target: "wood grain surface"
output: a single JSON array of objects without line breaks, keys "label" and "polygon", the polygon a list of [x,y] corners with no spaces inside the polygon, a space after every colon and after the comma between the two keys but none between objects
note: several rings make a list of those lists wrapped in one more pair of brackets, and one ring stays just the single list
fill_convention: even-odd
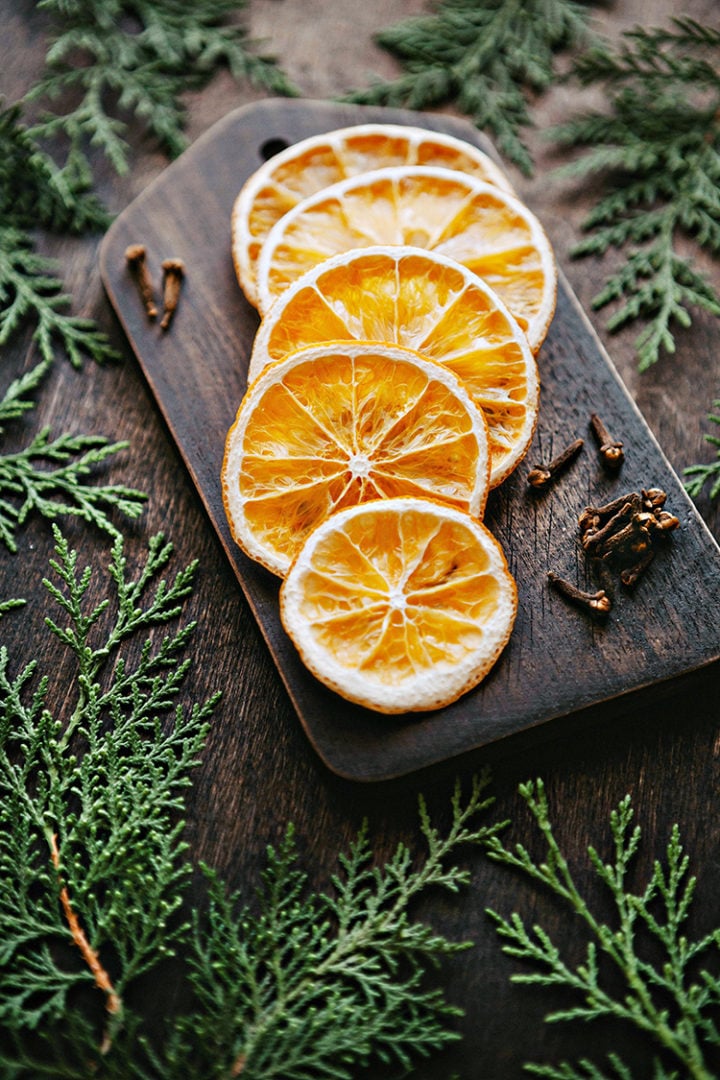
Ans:
[{"label": "wood grain surface", "polygon": [[[606,859],[613,853],[606,825],[610,810],[629,792],[645,841],[638,860],[638,881],[662,852],[677,822],[699,883],[689,933],[717,926],[720,877],[717,828],[720,665],[705,667],[702,678],[664,680],[651,697],[624,697],[594,708],[591,722],[547,724],[554,736],[532,745],[504,739],[502,753],[483,748],[393,780],[357,784],[328,769],[309,741],[166,419],[103,290],[98,265],[99,238],[39,237],[41,249],[59,259],[78,311],[98,319],[123,356],[119,363],[75,371],[59,357],[33,411],[3,434],[3,451],[19,448],[39,429],[96,433],[131,443],[107,477],[148,490],[150,501],[141,521],[127,529],[129,560],[140,559],[148,537],[161,529],[174,542],[178,566],[199,557],[198,586],[187,613],[199,622],[193,645],[193,673],[182,696],[185,706],[224,690],[187,805],[190,856],[209,862],[251,901],[269,842],[277,842],[291,819],[312,885],[327,886],[337,856],[366,817],[379,859],[403,842],[418,850],[416,796],[423,791],[442,828],[454,777],[467,784],[472,773],[492,759],[496,817],[513,821],[507,837],[537,846],[517,785],[528,778],[543,776],[556,829],[581,887],[605,910],[586,853],[591,841]],[[432,895],[417,912],[439,931],[474,945],[446,960],[438,976],[452,1001],[466,1010],[456,1026],[463,1039],[416,1070],[421,1080],[513,1080],[523,1075],[523,1062],[573,1060],[589,1050],[620,1050],[640,1077],[652,1073],[640,1044],[621,1023],[589,1028],[542,1022],[549,1009],[569,1004],[565,995],[510,983],[518,965],[503,955],[485,909],[518,910],[581,956],[580,928],[548,897],[477,853],[468,853],[469,887],[459,896]],[[374,31],[427,8],[424,0],[250,0],[250,34],[275,54],[308,98],[329,98],[399,69],[373,42]],[[702,441],[708,408],[720,391],[718,322],[701,314],[677,338],[677,351],[644,375],[637,373],[632,330],[610,337],[603,312],[589,317],[629,393],[675,473],[712,452]],[[534,104],[537,129],[528,134],[538,168],[530,180],[510,169],[512,182],[549,231],[563,273],[586,313],[613,260],[570,259],[594,191],[554,180],[552,170],[561,160],[543,136],[545,127],[570,115],[579,102],[570,87],[558,86]],[[581,635],[577,650],[588,668],[598,663],[598,650],[630,633],[644,635],[646,605],[657,605],[665,623],[654,668],[683,663],[689,633],[674,620],[693,592],[704,627],[717,623],[717,590],[695,587],[708,571],[704,561],[682,562],[685,531],[660,580],[651,577],[603,636],[558,602],[552,605],[568,634]],[[28,596],[27,608],[3,618],[1,630],[13,671],[34,655],[51,676],[51,703],[60,716],[67,701],[67,669],[61,650],[43,628],[49,602],[39,582],[47,575],[53,540],[46,522],[33,517],[22,529],[18,556],[2,551],[3,594]],[[30,0],[1,0],[0,91],[9,102],[20,97],[41,71],[48,38],[47,16]],[[96,155],[98,191],[118,215],[163,174],[169,163],[137,126],[131,130],[132,170],[120,178]],[[260,101],[265,95],[222,74],[201,92],[187,93],[188,137],[193,144],[234,109]],[[679,10],[674,0],[613,0],[592,8],[597,26],[612,37],[635,24],[658,25]],[[38,361],[29,328],[2,353],[3,387]],[[79,525],[65,530],[84,564],[107,565],[107,539]],[[590,399],[569,420],[544,410],[539,451],[543,457],[574,431]],[[525,652],[522,665],[549,664],[571,689],[578,667],[567,667],[566,651],[556,658]],[[715,0],[684,0],[681,12],[717,24]],[[720,510],[704,496],[696,505],[715,538],[720,537]],[[564,488],[532,509],[543,529],[563,499]],[[624,404],[622,438],[636,439],[637,412]],[[177,988],[167,983],[150,987],[149,998],[171,1002]],[[578,465],[589,493],[595,483],[588,454]],[[213,210],[199,190],[194,211],[201,220]],[[720,267],[699,259],[716,286],[720,286]],[[569,371],[563,345],[553,345],[560,371]],[[514,521],[499,512],[496,521],[505,536]],[[579,320],[581,348],[588,348],[584,318]],[[667,593],[667,571],[679,593]]]},{"label": "wood grain surface", "polygon": [[[229,221],[239,187],[267,156],[266,147],[283,147],[326,130],[365,122],[425,125],[490,149],[470,124],[447,117],[300,100],[263,102],[239,108],[217,123],[117,218],[100,247],[100,268],[106,288],[265,638],[311,742],[329,767],[351,780],[380,780],[421,768],[614,699],[616,712],[622,697],[696,670],[720,657],[720,641],[715,614],[720,598],[720,552],[615,372],[565,280],[560,280],[555,318],[538,356],[542,392],[540,418],[528,461],[493,493],[485,520],[505,551],[519,591],[519,612],[509,646],[482,685],[448,707],[422,715],[389,718],[352,705],[322,687],[305,669],[280,625],[276,578],[244,556],[232,540],[223,507],[220,475],[225,438],[245,389],[249,355],[259,320],[238,289],[229,250]],[[631,595],[615,580],[613,612],[602,625],[548,592],[547,571],[552,570],[591,589],[592,569],[579,547],[578,514],[587,504],[602,505],[626,492],[661,487],[683,524]],[[169,333],[147,318],[124,259],[127,246],[143,241],[149,267],[157,270],[168,255],[181,258],[186,267],[181,300]],[[549,461],[578,435],[587,440],[582,457],[542,494],[528,487],[526,477],[533,462]],[[600,412],[612,431],[622,433],[626,461],[618,473],[604,469],[588,426],[591,412]]]}]

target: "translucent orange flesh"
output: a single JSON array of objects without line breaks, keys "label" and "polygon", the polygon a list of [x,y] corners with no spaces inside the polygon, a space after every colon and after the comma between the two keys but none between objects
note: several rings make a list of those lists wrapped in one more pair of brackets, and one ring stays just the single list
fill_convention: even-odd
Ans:
[{"label": "translucent orange flesh", "polygon": [[237,481],[247,523],[262,542],[277,552],[295,552],[312,529],[335,510],[372,499],[411,494],[429,496],[466,509],[475,497],[478,472],[478,436],[469,413],[445,385],[431,380],[412,363],[337,354],[319,362],[298,365],[267,390],[247,421],[243,442],[243,468]]},{"label": "translucent orange flesh", "polygon": [[410,254],[396,262],[388,255],[370,254],[321,273],[315,285],[300,289],[284,309],[268,340],[268,359],[276,359],[306,345],[322,341],[358,339],[397,342],[449,367],[461,380],[488,420],[492,469],[501,470],[505,460],[528,425],[528,407],[536,413],[536,392],[529,392],[527,359],[514,337],[507,316],[490,303],[485,293],[469,285],[462,272],[442,263],[429,264],[427,260]]},{"label": "translucent orange flesh", "polygon": [[275,223],[298,202],[335,183],[352,176],[381,168],[404,165],[433,166],[454,169],[492,181],[498,179],[495,170],[490,173],[481,160],[457,147],[440,144],[429,132],[426,140],[397,133],[373,132],[346,135],[340,140],[314,146],[274,169],[266,184],[255,193],[247,221],[250,237],[249,252],[252,263],[257,261],[262,243]]},{"label": "translucent orange flesh", "polygon": [[403,178],[384,177],[345,192],[341,199],[331,194],[288,222],[282,239],[274,250],[268,278],[269,292],[276,297],[306,270],[334,254],[352,249],[374,245],[408,245],[434,250],[466,265],[485,279],[526,327],[543,304],[545,278],[530,226],[505,200],[491,192],[472,193],[465,185],[445,176],[411,176]]},{"label": "translucent orange flesh", "polygon": [[489,557],[472,532],[460,522],[439,522],[433,517],[417,513],[398,517],[381,515],[370,524],[356,520],[348,521],[340,532],[324,537],[312,555],[312,567],[305,576],[301,612],[315,641],[348,668],[362,670],[387,685],[440,664],[455,666],[467,655],[483,648],[484,624],[489,623],[500,601],[501,588],[495,573],[490,572]]}]

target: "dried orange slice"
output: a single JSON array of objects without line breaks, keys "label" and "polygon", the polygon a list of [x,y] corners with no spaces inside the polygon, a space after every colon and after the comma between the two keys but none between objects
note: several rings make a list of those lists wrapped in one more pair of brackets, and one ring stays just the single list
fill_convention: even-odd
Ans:
[{"label": "dried orange slice", "polygon": [[525,335],[494,292],[464,266],[433,251],[394,246],[350,250],[320,263],[289,286],[280,296],[260,325],[251,356],[249,374],[252,379],[269,363],[297,349],[320,341],[357,339],[396,342],[441,363],[457,374],[486,416],[491,454],[491,488],[506,478],[524,456],[530,444],[538,417],[539,387],[537,367]]},{"label": "dried orange slice", "polygon": [[458,509],[418,498],[402,497],[356,506],[333,515],[312,533],[299,553],[280,591],[281,620],[311,673],[346,699],[383,713],[431,710],[447,705],[478,684],[493,666],[510,637],[517,610],[517,591],[500,546],[484,525]]},{"label": "dried orange slice", "polygon": [[457,138],[416,127],[382,124],[362,124],[313,136],[291,146],[270,158],[248,178],[234,204],[232,215],[232,255],[239,283],[251,303],[257,304],[256,265],[261,247],[275,222],[299,202],[325,187],[355,175],[380,168],[402,165],[438,166],[458,170],[474,175],[508,191],[512,189],[504,173],[488,156],[471,144]]},{"label": "dried orange slice", "polygon": [[263,246],[257,269],[259,307],[263,316],[277,297],[306,271],[339,252],[374,245],[408,245],[437,251],[465,265],[495,290],[526,333],[535,353],[544,339],[554,311],[556,296],[556,268],[551,246],[537,218],[514,196],[471,176],[438,167],[396,167],[369,172],[328,187],[295,206],[275,224]]},{"label": "dried orange slice", "polygon": [[234,538],[247,554],[281,576],[310,532],[337,509],[369,500],[406,494],[435,497],[477,516],[483,513],[489,485],[489,454],[485,420],[453,373],[401,346],[354,342],[322,345],[300,351],[272,365],[250,386],[227,438],[222,473],[223,499]]}]

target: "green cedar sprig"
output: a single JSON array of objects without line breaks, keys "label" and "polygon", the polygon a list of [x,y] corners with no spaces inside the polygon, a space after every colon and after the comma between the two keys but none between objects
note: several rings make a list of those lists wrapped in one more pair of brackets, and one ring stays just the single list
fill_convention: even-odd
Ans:
[{"label": "green cedar sprig", "polygon": [[[520,872],[558,897],[587,932],[585,958],[580,962],[566,960],[561,949],[539,925],[528,927],[516,911],[508,918],[489,910],[507,954],[530,965],[532,970],[512,976],[515,982],[542,987],[565,988],[577,1002],[548,1014],[547,1022],[583,1021],[605,1018],[620,1020],[645,1035],[657,1056],[652,1059],[652,1076],[667,1079],[681,1075],[700,1080],[711,1080],[716,1075],[710,1063],[720,1041],[715,1019],[720,999],[720,930],[715,929],[693,940],[685,932],[697,881],[689,872],[689,858],[683,850],[678,828],[674,825],[663,862],[656,860],[646,886],[639,893],[630,889],[630,872],[641,841],[641,829],[632,826],[633,812],[629,797],[624,798],[609,819],[614,852],[607,862],[593,846],[587,848],[591,864],[614,908],[614,918],[610,923],[597,916],[579,890],[570,867],[554,835],[543,783],[539,780],[519,787],[545,843],[545,856],[538,862],[521,842],[508,849],[496,835],[489,840],[489,857]],[[559,1067],[537,1064],[527,1067],[533,1074],[563,1080],[600,1080],[604,1077],[629,1080],[631,1072],[619,1055],[610,1055],[611,1072],[605,1073],[599,1064],[585,1058],[576,1065],[566,1062]]]},{"label": "green cedar sprig", "polygon": [[53,232],[81,233],[90,230],[104,229],[109,225],[110,219],[97,197],[88,191],[89,177],[80,175],[72,170],[62,170],[30,133],[23,119],[21,106],[17,103],[0,111],[0,222],[6,227],[9,222],[18,230],[30,230],[41,226]]},{"label": "green cedar sprig", "polygon": [[[313,1076],[350,1080],[358,1067],[374,1060],[406,1067],[458,1037],[451,1024],[458,1012],[428,978],[434,964],[470,943],[449,941],[411,914],[414,903],[431,888],[456,892],[468,883],[469,872],[455,862],[461,846],[484,844],[503,826],[478,824],[476,817],[488,808],[487,775],[475,779],[468,795],[455,786],[450,824],[441,833],[420,800],[420,826],[428,850],[422,859],[401,844],[384,866],[375,864],[365,825],[325,892],[314,892],[298,863],[292,828],[269,854],[257,900],[249,907],[207,868],[208,903],[190,913],[183,905],[191,872],[183,832],[184,793],[201,750],[216,697],[187,711],[177,703],[190,667],[184,654],[195,624],[172,628],[192,588],[196,563],[164,579],[172,549],[160,534],[151,539],[145,560],[132,576],[122,539],[115,540],[105,591],[55,527],[55,554],[45,586],[59,613],[45,624],[73,661],[45,675],[35,660],[13,672],[8,650],[0,649],[0,969],[0,1072],[10,1080],[44,1077],[109,1080],[185,1080],[188,1076],[299,1079]],[[138,982],[149,973],[168,1026],[163,1039],[136,1008]],[[186,1011],[176,1016],[178,981]],[[157,976],[171,959],[171,979]]]},{"label": "green cedar sprig", "polygon": [[[46,1075],[84,1077],[95,1074],[98,1056],[110,1056],[115,1040],[138,1026],[125,1002],[127,988],[174,951],[185,930],[178,911],[190,874],[182,832],[183,796],[203,743],[216,696],[188,710],[175,704],[190,663],[183,655],[195,624],[168,630],[190,592],[197,565],[191,564],[168,581],[163,578],[172,549],[160,534],[151,539],[144,565],[132,579],[120,537],[115,541],[109,571],[115,597],[93,602],[94,575],[89,567],[81,569],[76,556],[55,526],[54,579],[44,583],[60,612],[59,620],[47,619],[47,626],[74,658],[75,668],[70,687],[60,687],[32,661],[13,674],[7,648],[0,649],[0,916],[3,926],[0,960],[0,1059],[5,1077]],[[147,635],[139,651],[129,650],[129,641]],[[153,632],[165,628],[159,641]]]},{"label": "green cedar sprig", "polygon": [[532,157],[519,132],[531,122],[527,94],[545,90],[555,78],[555,54],[588,39],[586,7],[570,0],[442,0],[434,14],[407,19],[377,35],[377,42],[401,60],[405,73],[393,81],[378,83],[344,98],[354,102],[420,109],[452,104],[495,138],[498,148],[527,175],[532,172]]},{"label": "green cedar sprig", "polygon": [[72,178],[90,179],[92,172],[86,149],[89,144],[100,148],[119,173],[128,171],[127,123],[122,115],[134,115],[173,157],[184,149],[182,93],[203,86],[218,68],[225,65],[236,80],[248,80],[275,94],[293,94],[297,92],[273,60],[250,52],[244,27],[228,20],[246,7],[245,0],[198,0],[190,5],[169,0],[42,0],[39,5],[56,20],[56,30],[46,56],[46,72],[25,98],[28,103],[39,100],[50,103],[69,94],[78,97],[76,106],[55,112],[48,108],[29,133],[42,142],[59,137],[67,143],[68,155],[64,172]]},{"label": "green cedar sprig", "polygon": [[455,892],[468,883],[468,873],[452,861],[459,846],[484,844],[502,825],[482,826],[472,820],[489,806],[486,775],[475,780],[468,798],[456,787],[452,801],[452,824],[444,836],[432,824],[425,803],[420,799],[420,825],[428,850],[421,864],[403,844],[382,868],[374,864],[366,825],[346,855],[340,855],[340,868],[328,892],[310,892],[305,872],[298,867],[292,827],[278,848],[268,848],[268,864],[258,896],[259,914],[255,914],[208,870],[209,907],[202,915],[196,914],[189,977],[198,1003],[193,1015],[180,1021],[162,1059],[154,1058],[158,1077],[179,1079],[191,1073],[216,1078],[242,1075],[243,1080],[303,1080],[312,1076],[351,1080],[359,1068],[378,1061],[410,1069],[414,1062],[459,1037],[449,1024],[459,1013],[427,979],[428,970],[443,956],[468,947],[469,942],[451,942],[411,916],[412,905],[427,889],[440,887]]},{"label": "green cedar sprig", "polygon": [[[44,428],[33,437],[28,445],[18,452],[0,454],[0,539],[11,552],[17,551],[16,534],[31,513],[38,513],[49,521],[64,516],[79,518],[113,536],[119,536],[118,528],[109,515],[111,509],[133,519],[141,514],[147,496],[140,491],[118,484],[104,485],[88,482],[88,477],[111,457],[128,446],[127,442],[111,442],[100,436],[62,434],[51,441],[49,429]],[[10,384],[0,402],[0,436],[8,424],[36,406],[31,396],[47,373],[52,360],[46,359]]]},{"label": "green cedar sprig", "polygon": [[[700,496],[706,484],[710,482],[709,496],[711,500],[720,496],[720,436],[707,432],[704,436],[705,441],[717,448],[715,459],[707,463],[701,463],[690,466],[684,469],[684,476],[692,478],[685,483],[686,489],[692,498],[696,498]],[[720,426],[720,414],[709,413],[708,420]],[[720,400],[716,400],[712,403],[715,408],[720,409]]]},{"label": "green cedar sprig", "polygon": [[103,229],[109,222],[108,216],[95,196],[87,192],[88,179],[58,167],[50,156],[29,133],[18,104],[0,111],[0,347],[5,346],[26,323],[36,323],[33,336],[44,360],[51,360],[56,346],[60,346],[75,367],[80,367],[86,355],[99,362],[119,357],[105,334],[92,321],[69,313],[71,298],[64,290],[56,262],[36,253],[32,231],[39,227],[56,232],[80,233],[89,229]]},{"label": "green cedar sprig", "polygon": [[93,320],[75,315],[68,311],[73,299],[64,289],[63,282],[57,275],[57,263],[36,253],[31,235],[13,226],[0,224],[0,347],[5,346],[27,321],[37,323],[32,336],[44,360],[53,360],[56,345],[60,345],[73,366],[79,369],[86,355],[98,362],[119,358],[119,353],[112,346],[106,334],[99,329]]},{"label": "green cedar sprig", "polygon": [[675,18],[670,29],[638,29],[627,33],[617,51],[603,45],[591,48],[576,59],[575,73],[583,85],[602,85],[608,102],[607,110],[589,112],[555,128],[551,134],[567,147],[583,147],[587,152],[563,172],[572,176],[598,175],[606,181],[606,191],[583,224],[590,235],[575,248],[574,255],[602,255],[612,248],[623,251],[625,261],[592,302],[596,309],[620,300],[621,304],[607,323],[611,332],[642,318],[648,324],[636,340],[639,370],[645,370],[657,361],[662,351],[675,352],[673,326],[689,327],[693,307],[720,316],[720,297],[689,257],[680,253],[680,242],[688,240],[715,257],[720,253],[720,45],[720,32],[687,18]]}]

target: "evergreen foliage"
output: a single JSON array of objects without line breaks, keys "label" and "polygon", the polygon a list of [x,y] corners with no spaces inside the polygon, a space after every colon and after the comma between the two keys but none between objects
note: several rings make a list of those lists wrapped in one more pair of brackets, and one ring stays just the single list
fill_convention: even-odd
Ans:
[{"label": "evergreen foliage", "polygon": [[[142,492],[120,485],[102,485],[86,481],[95,469],[127,446],[126,442],[111,443],[103,437],[65,434],[51,440],[49,429],[44,428],[34,436],[28,445],[19,452],[0,454],[0,539],[11,552],[17,551],[16,533],[33,511],[52,521],[64,515],[79,518],[114,536],[119,535],[117,526],[108,515],[112,509],[132,519],[140,516],[146,497]],[[30,395],[37,388],[47,373],[51,361],[47,359],[10,384],[0,402],[0,436],[8,424],[36,406]]]},{"label": "evergreen foliage", "polygon": [[[709,498],[714,499],[720,496],[720,436],[708,432],[704,437],[708,443],[717,448],[715,459],[707,463],[702,463],[690,466],[684,470],[684,476],[691,478],[687,482],[685,486],[691,497],[696,498],[700,496],[706,484],[710,483]],[[720,414],[710,413],[707,418],[714,423],[720,426]],[[716,400],[713,404],[715,408],[720,409],[720,400]]]},{"label": "evergreen foliage", "polygon": [[[196,0],[190,5],[173,0],[41,0],[39,5],[56,20],[56,32],[48,50],[46,72],[28,94],[25,101],[62,102],[64,107],[57,112],[47,109],[30,131],[32,138],[43,141],[60,136],[70,148],[62,175],[73,183],[90,181],[91,165],[86,152],[88,144],[100,148],[119,173],[128,171],[127,124],[123,116],[135,116],[172,156],[184,149],[182,93],[203,86],[221,65],[227,67],[235,80],[248,80],[275,94],[291,94],[296,91],[273,61],[249,51],[245,29],[231,18],[246,7],[245,0]],[[66,107],[68,100],[77,100],[73,107]]]},{"label": "evergreen foliage", "polygon": [[[458,1037],[452,1022],[459,1012],[432,983],[430,972],[440,959],[470,944],[449,941],[412,915],[413,904],[430,889],[458,893],[470,876],[455,860],[461,846],[485,844],[502,827],[475,820],[490,804],[487,776],[475,779],[468,795],[455,786],[447,831],[438,831],[421,799],[420,826],[427,850],[422,858],[401,844],[384,865],[375,863],[365,825],[325,891],[313,891],[297,861],[292,827],[277,848],[270,847],[261,887],[252,905],[230,891],[206,868],[207,902],[189,912],[187,891],[191,870],[183,837],[184,794],[201,750],[216,697],[186,710],[177,701],[190,667],[184,653],[195,624],[172,629],[192,588],[195,564],[164,580],[172,549],[160,534],[151,539],[145,560],[132,578],[121,537],[114,542],[107,595],[100,600],[97,579],[54,526],[56,547],[46,588],[59,613],[45,624],[73,661],[60,667],[62,686],[34,660],[14,671],[8,651],[0,648],[0,915],[4,930],[0,954],[0,1072],[5,1080],[35,1080],[39,1077],[180,1080],[189,1076],[348,1080],[374,1061],[406,1069]],[[138,985],[151,974],[166,1028],[139,1009]],[[4,614],[19,602],[7,600],[0,608]],[[171,961],[171,979],[158,977]]]},{"label": "evergreen foliage", "polygon": [[21,106],[17,103],[0,111],[0,223],[11,222],[16,229],[25,230],[41,227],[57,232],[81,233],[87,230],[106,228],[110,219],[96,197],[88,191],[88,177],[61,170],[52,158],[31,135],[23,119]]},{"label": "evergreen foliage", "polygon": [[451,104],[494,138],[499,149],[528,175],[532,170],[532,159],[519,131],[531,122],[527,95],[545,90],[555,78],[555,54],[587,39],[585,7],[573,0],[442,0],[434,14],[407,19],[377,35],[377,42],[400,59],[405,71],[397,80],[377,83],[366,90],[355,91],[345,99],[360,103],[424,109]]},{"label": "evergreen foliage", "polygon": [[182,1078],[190,1073],[217,1078],[242,1075],[243,1080],[321,1080],[352,1080],[358,1069],[379,1061],[410,1070],[414,1062],[458,1037],[449,1024],[460,1011],[446,1002],[443,991],[428,986],[427,972],[440,958],[470,945],[447,940],[410,916],[413,902],[429,889],[440,888],[455,893],[468,882],[468,873],[450,860],[460,845],[485,843],[501,826],[479,826],[472,820],[493,801],[485,797],[488,776],[476,780],[465,802],[457,785],[452,799],[453,821],[448,833],[441,837],[420,799],[420,826],[428,850],[421,865],[402,843],[383,868],[374,865],[366,827],[346,855],[340,855],[340,869],[329,892],[309,893],[306,874],[297,867],[292,828],[278,849],[270,849],[260,897],[260,915],[255,915],[209,873],[210,910],[202,918],[196,917],[190,977],[198,1002],[198,1011],[181,1023],[157,1076]]},{"label": "evergreen foliage", "polygon": [[56,166],[52,159],[31,136],[23,121],[20,107],[16,105],[0,112],[0,347],[5,346],[27,322],[36,324],[33,335],[43,359],[51,361],[57,344],[63,349],[73,365],[79,368],[85,355],[99,362],[118,356],[108,340],[92,320],[69,314],[71,297],[65,292],[54,261],[35,252],[32,231],[37,228],[74,233],[105,227],[109,219],[96,198],[87,192],[87,179],[72,176]]},{"label": "evergreen foliage", "polygon": [[680,253],[681,241],[689,241],[715,257],[720,251],[720,65],[720,30],[705,27],[688,18],[675,18],[670,29],[638,29],[626,34],[618,50],[597,45],[576,58],[575,72],[583,85],[603,85],[608,102],[607,111],[590,111],[556,128],[553,135],[564,145],[587,150],[566,172],[573,176],[599,175],[606,181],[606,190],[584,224],[589,236],[575,248],[575,255],[603,254],[612,248],[622,250],[626,261],[609,278],[593,304],[597,309],[617,300],[621,303],[607,324],[612,331],[640,319],[648,323],[636,341],[640,371],[656,363],[662,351],[675,352],[673,326],[689,327],[692,307],[720,316],[720,297],[687,255]]},{"label": "evergreen foliage", "polygon": [[[490,910],[506,954],[524,962],[531,969],[513,976],[513,981],[542,988],[564,988],[576,1003],[548,1014],[547,1022],[580,1021],[584,1023],[605,1018],[621,1021],[646,1036],[650,1050],[644,1075],[659,1080],[679,1080],[679,1076],[703,1080],[716,1078],[720,1037],[716,1023],[720,994],[720,928],[712,930],[693,940],[685,934],[696,885],[677,829],[674,825],[663,862],[656,860],[646,886],[638,892],[632,891],[631,869],[641,841],[640,828],[632,825],[633,812],[629,797],[625,797],[610,818],[614,855],[607,863],[592,845],[588,850],[590,862],[614,909],[614,919],[607,922],[597,916],[582,895],[553,832],[544,785],[539,780],[519,788],[535,820],[547,850],[539,862],[522,843],[508,849],[496,835],[489,840],[489,857],[516,869],[557,897],[587,933],[586,951],[581,963],[564,958],[563,951],[538,924],[529,928],[516,911],[508,918]],[[562,1080],[630,1080],[634,1073],[618,1054],[611,1054],[606,1067],[586,1058],[575,1064],[527,1066],[532,1074]]]},{"label": "evergreen foliage", "polygon": [[27,321],[36,323],[33,337],[44,360],[53,360],[56,344],[61,347],[74,367],[81,368],[84,355],[98,362],[118,358],[119,354],[93,320],[75,315],[68,311],[73,299],[64,289],[63,282],[57,275],[56,262],[37,254],[30,234],[0,221],[0,347],[5,346]]},{"label": "evergreen foliage", "polygon": [[[114,596],[93,603],[93,571],[79,566],[78,557],[55,527],[56,556],[50,563],[55,578],[44,583],[60,614],[46,625],[75,660],[71,686],[58,688],[33,660],[13,674],[7,649],[0,649],[0,914],[3,926],[0,966],[0,1058],[4,1077],[99,1075],[98,1058],[109,1057],[119,1032],[133,1032],[138,1022],[126,1014],[125,995],[127,987],[173,952],[184,930],[178,911],[189,874],[182,834],[183,795],[201,748],[215,699],[187,710],[174,706],[190,664],[182,655],[194,627],[191,623],[154,641],[152,631],[177,618],[193,584],[194,563],[168,581],[161,579],[172,550],[160,534],[151,539],[146,560],[134,580],[129,575],[122,539],[116,539],[108,572]],[[132,653],[127,642],[148,634],[140,649]]]}]

